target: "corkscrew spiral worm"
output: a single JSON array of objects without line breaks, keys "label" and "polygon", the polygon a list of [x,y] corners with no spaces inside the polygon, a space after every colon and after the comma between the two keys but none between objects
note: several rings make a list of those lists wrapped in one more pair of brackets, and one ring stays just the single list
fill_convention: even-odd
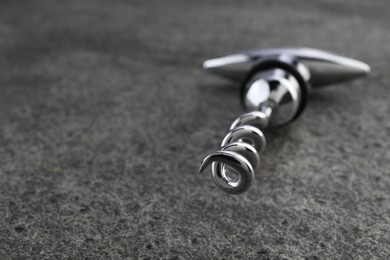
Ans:
[{"label": "corkscrew spiral worm", "polygon": [[245,114],[236,119],[230,127],[230,131],[225,137],[222,142],[220,150],[214,152],[208,155],[203,161],[200,168],[200,174],[212,163],[212,176],[216,186],[225,192],[232,194],[240,194],[244,192],[250,187],[253,180],[255,172],[260,167],[260,153],[264,151],[266,146],[266,140],[260,128],[265,128],[268,124],[269,114],[259,111],[255,111]]}]

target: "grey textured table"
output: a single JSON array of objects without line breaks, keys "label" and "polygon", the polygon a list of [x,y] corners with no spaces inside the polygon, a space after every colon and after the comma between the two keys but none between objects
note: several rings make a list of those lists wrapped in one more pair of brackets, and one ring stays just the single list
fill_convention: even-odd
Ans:
[{"label": "grey textured table", "polygon": [[[389,0],[365,1],[192,1],[48,1],[0,1],[0,259],[349,259],[390,259],[390,17]],[[318,91],[312,94],[309,106],[301,118],[286,128],[266,133],[268,147],[254,185],[247,194],[236,196],[225,195],[213,185],[210,175],[197,175],[198,166],[204,156],[218,147],[231,122],[243,112],[238,99],[239,90],[235,84],[201,71],[201,61],[250,47],[304,46],[334,51],[369,63],[373,70],[368,78]]]}]

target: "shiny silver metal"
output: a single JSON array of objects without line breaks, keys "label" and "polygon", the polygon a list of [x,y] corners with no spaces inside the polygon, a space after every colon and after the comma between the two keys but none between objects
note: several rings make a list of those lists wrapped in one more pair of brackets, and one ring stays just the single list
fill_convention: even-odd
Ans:
[{"label": "shiny silver metal", "polygon": [[212,162],[212,176],[215,183],[221,190],[231,194],[239,194],[245,192],[250,186],[254,177],[254,171],[258,169],[260,164],[260,153],[264,151],[266,146],[265,138],[261,130],[254,126],[266,126],[269,119],[269,117],[265,112],[255,111],[243,115],[233,122],[231,127],[231,131],[227,134],[222,142],[220,150],[209,154],[202,162],[199,172],[203,172]]},{"label": "shiny silver metal", "polygon": [[[313,87],[318,87],[326,85],[339,83],[363,76],[367,75],[370,71],[369,65],[360,61],[317,49],[300,47],[296,48],[282,48],[262,49],[250,50],[237,54],[206,60],[203,64],[203,68],[209,71],[234,80],[239,81],[243,80],[254,63],[266,57],[285,55],[296,57],[309,71],[311,76],[305,76],[310,82]],[[301,74],[306,74],[302,70]]]},{"label": "shiny silver metal", "polygon": [[301,114],[305,107],[311,87],[318,87],[342,82],[366,75],[371,70],[368,65],[359,61],[316,49],[304,48],[278,48],[276,49],[269,49],[246,51],[241,53],[208,60],[204,62],[203,67],[210,72],[235,80],[243,82],[241,98],[244,108],[248,111],[252,111],[237,118],[230,127],[230,131],[224,139],[219,150],[207,156],[203,161],[200,168],[200,174],[212,163],[212,177],[217,186],[222,190],[231,194],[239,194],[245,192],[250,186],[253,181],[255,171],[260,167],[260,155],[265,149],[265,138],[260,129],[284,125],[293,121]]},{"label": "shiny silver metal", "polygon": [[248,111],[261,110],[265,108],[273,108],[273,115],[270,119],[267,126],[279,126],[290,122],[295,116],[297,114],[300,107],[302,95],[298,81],[287,71],[280,69],[272,69],[257,73],[247,84],[247,90],[244,94],[243,100],[245,109]]}]

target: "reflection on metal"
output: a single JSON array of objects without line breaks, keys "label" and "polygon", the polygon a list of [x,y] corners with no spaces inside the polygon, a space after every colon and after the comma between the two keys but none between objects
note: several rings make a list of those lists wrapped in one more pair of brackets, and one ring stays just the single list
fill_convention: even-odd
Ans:
[{"label": "reflection on metal", "polygon": [[305,48],[274,48],[272,49],[250,50],[239,54],[235,54],[213,59],[206,60],[203,65],[204,69],[208,70],[212,72],[231,79],[240,81],[244,79],[247,73],[253,64],[264,58],[274,56],[287,55],[295,57],[300,62],[307,67],[311,75],[310,82],[313,87],[339,83],[359,77],[364,76],[370,72],[370,66],[360,61],[317,49]]},{"label": "reflection on metal", "polygon": [[254,173],[260,164],[260,154],[265,150],[265,138],[260,129],[288,124],[299,116],[305,108],[311,87],[319,87],[331,84],[335,84],[366,75],[370,72],[370,67],[363,62],[316,49],[304,48],[278,48],[247,51],[241,53],[208,60],[204,62],[203,66],[206,70],[233,80],[243,82],[241,99],[246,110],[251,112],[244,114],[234,121],[230,128],[230,131],[224,139],[219,150],[207,156],[201,164],[200,172],[203,172],[211,163],[213,180],[220,189],[231,194],[239,194],[245,192],[250,186],[254,177]]}]

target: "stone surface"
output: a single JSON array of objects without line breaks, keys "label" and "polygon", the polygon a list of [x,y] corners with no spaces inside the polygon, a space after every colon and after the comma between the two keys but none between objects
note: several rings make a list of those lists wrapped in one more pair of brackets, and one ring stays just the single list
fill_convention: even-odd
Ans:
[{"label": "stone surface", "polygon": [[[0,4],[0,259],[342,259],[390,259],[390,43],[390,4],[389,0],[295,1],[121,1],[90,0],[86,1],[4,1]],[[277,46],[305,46],[334,51],[369,63],[373,70],[369,78],[313,92],[308,108],[299,120],[285,128],[266,133],[268,147],[254,185],[247,194],[231,197],[219,191],[213,184],[209,175],[197,176],[198,165],[206,154],[217,148],[232,121],[243,112],[238,99],[239,90],[233,83],[203,72],[200,65],[204,59],[248,48]]]}]

